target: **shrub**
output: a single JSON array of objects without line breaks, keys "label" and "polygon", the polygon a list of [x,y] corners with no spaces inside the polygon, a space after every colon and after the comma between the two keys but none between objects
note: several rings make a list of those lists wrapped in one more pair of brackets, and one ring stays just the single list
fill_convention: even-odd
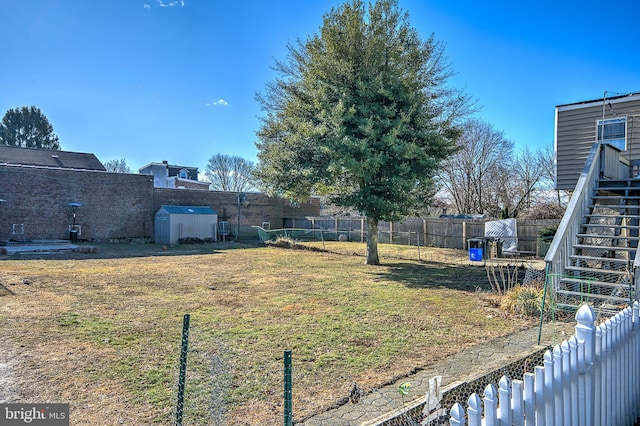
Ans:
[{"label": "shrub", "polygon": [[543,219],[545,220],[550,219],[561,219],[566,209],[565,207],[560,206],[556,203],[542,203],[534,206],[518,214],[518,219],[530,220]]},{"label": "shrub", "polygon": [[293,239],[293,238],[286,236],[278,236],[275,241],[267,241],[266,244],[273,247],[288,248],[296,248],[300,246],[301,246],[300,242]]},{"label": "shrub", "polygon": [[[539,316],[542,310],[542,301],[544,293],[544,286],[522,286],[518,285],[506,292],[506,293],[501,300],[501,308],[506,311],[513,314],[528,316]],[[549,313],[549,303],[545,303],[545,315]]]},{"label": "shrub", "polygon": [[302,250],[315,251],[319,252],[324,250],[312,246],[308,246],[299,241],[287,236],[281,236],[277,237],[275,241],[266,241],[265,244],[272,247],[284,248],[296,250]]},{"label": "shrub", "polygon": [[539,231],[539,235],[543,241],[551,241],[557,232],[558,226],[556,225],[544,228]]}]

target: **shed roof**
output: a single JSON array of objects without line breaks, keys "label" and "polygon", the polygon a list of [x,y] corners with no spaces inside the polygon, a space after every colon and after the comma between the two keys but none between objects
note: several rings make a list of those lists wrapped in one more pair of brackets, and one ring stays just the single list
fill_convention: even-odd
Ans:
[{"label": "shed roof", "polygon": [[81,153],[48,149],[25,148],[12,146],[0,145],[0,164],[4,164],[22,166],[34,166],[56,168],[105,171],[103,164],[97,158],[94,154],[88,153]]},{"label": "shed roof", "polygon": [[208,206],[172,206],[162,205],[158,211],[159,212],[163,210],[170,214],[187,214],[191,215],[195,214],[202,215],[213,215],[218,214]]}]

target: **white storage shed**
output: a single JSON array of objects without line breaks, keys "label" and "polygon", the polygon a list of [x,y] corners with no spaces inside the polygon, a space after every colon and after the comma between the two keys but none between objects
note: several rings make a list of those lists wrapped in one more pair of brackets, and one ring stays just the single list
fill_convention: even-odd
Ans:
[{"label": "white storage shed", "polygon": [[185,239],[190,239],[206,241],[213,241],[217,240],[217,213],[208,206],[170,206],[162,205],[155,215],[155,228],[154,239],[156,243],[163,244],[176,244]]}]

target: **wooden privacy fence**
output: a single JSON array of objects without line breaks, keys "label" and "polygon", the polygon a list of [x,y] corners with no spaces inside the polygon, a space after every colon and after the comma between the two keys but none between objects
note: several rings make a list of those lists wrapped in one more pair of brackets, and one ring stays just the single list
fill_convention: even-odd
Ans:
[{"label": "wooden privacy fence", "polygon": [[[407,218],[400,222],[379,222],[379,241],[385,243],[459,249],[467,250],[467,240],[484,236],[485,219],[427,218]],[[349,241],[365,242],[366,234],[366,223],[364,217],[291,217],[283,219],[283,227],[294,229],[321,229],[345,235]],[[539,233],[542,229],[558,224],[560,220],[517,220],[518,244],[519,250],[537,252],[538,238]]]},{"label": "wooden privacy fence", "polygon": [[460,404],[455,404],[450,411],[450,425],[465,425],[467,420],[470,426],[506,426],[515,425],[578,426],[633,425],[640,414],[640,306],[637,302],[600,325],[595,325],[596,314],[590,306],[584,304],[576,314],[576,334],[545,353],[543,365],[535,367],[534,372],[525,373],[523,380],[512,380],[503,375],[497,387],[491,384],[486,387],[482,398],[474,393],[469,397],[466,409]]}]

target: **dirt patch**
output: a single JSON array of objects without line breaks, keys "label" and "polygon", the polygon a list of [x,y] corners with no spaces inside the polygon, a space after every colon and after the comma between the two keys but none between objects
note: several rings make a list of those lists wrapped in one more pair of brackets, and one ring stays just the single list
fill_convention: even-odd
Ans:
[{"label": "dirt patch", "polygon": [[0,403],[17,403],[21,402],[18,383],[15,373],[16,355],[11,343],[10,345],[6,339],[0,338],[0,346],[2,349],[0,352]]}]

